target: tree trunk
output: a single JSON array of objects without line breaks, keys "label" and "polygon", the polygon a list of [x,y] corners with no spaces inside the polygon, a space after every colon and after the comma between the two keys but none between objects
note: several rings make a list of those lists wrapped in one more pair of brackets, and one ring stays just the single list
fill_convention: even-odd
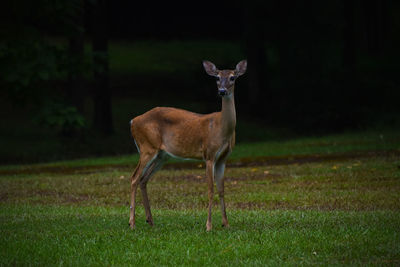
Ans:
[{"label": "tree trunk", "polygon": [[108,35],[107,0],[98,0],[93,4],[92,15],[92,41],[93,53],[94,75],[93,100],[94,100],[94,115],[93,124],[94,128],[104,134],[112,134],[113,132],[112,112],[111,101],[111,92],[109,82]]},{"label": "tree trunk", "polygon": [[74,25],[71,33],[69,37],[69,56],[70,62],[68,80],[68,86],[67,97],[69,104],[70,104],[76,107],[78,111],[82,113],[83,109],[85,93],[84,68],[84,13],[83,0],[79,1],[76,1],[76,8],[72,18],[74,21]]},{"label": "tree trunk", "polygon": [[356,43],[355,20],[355,0],[344,0],[343,3],[344,13],[345,25],[343,31],[344,44],[343,51],[343,64],[344,68],[348,71],[350,75],[354,74],[356,61]]},{"label": "tree trunk", "polygon": [[266,72],[266,60],[263,25],[262,19],[259,15],[258,5],[250,2],[246,4],[245,11],[245,20],[246,22],[244,28],[245,47],[248,63],[248,105],[252,108],[250,113],[260,114],[261,109],[266,108],[261,105],[262,97],[266,88],[268,76]]},{"label": "tree trunk", "polygon": [[371,0],[364,3],[365,16],[366,22],[366,32],[367,50],[371,56],[381,56],[384,52],[386,36],[388,25],[387,21],[388,15],[387,8],[388,10],[388,4],[386,0]]}]

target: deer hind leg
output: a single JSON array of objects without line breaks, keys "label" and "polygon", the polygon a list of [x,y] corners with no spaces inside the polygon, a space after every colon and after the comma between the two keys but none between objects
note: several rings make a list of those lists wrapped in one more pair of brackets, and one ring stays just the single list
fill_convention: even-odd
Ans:
[{"label": "deer hind leg", "polygon": [[224,175],[225,165],[225,161],[218,161],[216,165],[215,166],[215,176],[217,189],[219,196],[221,209],[222,217],[222,226],[225,227],[229,227],[228,219],[227,219],[225,207],[224,196]]},{"label": "deer hind leg", "polygon": [[153,226],[153,220],[151,212],[150,205],[147,192],[147,183],[150,179],[162,166],[164,162],[164,157],[163,152],[159,152],[149,166],[145,172],[143,176],[140,181],[140,186],[142,194],[143,204],[145,209],[146,217],[146,222],[151,226]]},{"label": "deer hind leg", "polygon": [[141,179],[151,163],[152,159],[154,159],[157,154],[156,152],[145,152],[143,150],[140,156],[139,162],[132,176],[131,181],[131,198],[130,215],[129,224],[132,229],[135,227],[135,218],[136,200],[136,196],[137,188]]},{"label": "deer hind leg", "polygon": [[207,231],[210,231],[212,228],[212,205],[214,194],[214,162],[210,160],[206,161],[206,174],[208,185],[208,197],[209,201],[208,210],[208,217],[206,225]]}]

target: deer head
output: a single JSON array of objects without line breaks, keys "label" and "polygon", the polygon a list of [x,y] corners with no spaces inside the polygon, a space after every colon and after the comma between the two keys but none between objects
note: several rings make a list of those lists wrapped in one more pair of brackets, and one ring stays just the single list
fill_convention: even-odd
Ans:
[{"label": "deer head", "polygon": [[218,70],[214,64],[210,61],[204,60],[203,62],[203,66],[206,72],[211,76],[216,77],[216,79],[218,90],[218,94],[222,97],[229,96],[233,95],[235,82],[238,77],[242,75],[246,72],[247,65],[247,61],[243,60],[239,62],[234,70]]}]

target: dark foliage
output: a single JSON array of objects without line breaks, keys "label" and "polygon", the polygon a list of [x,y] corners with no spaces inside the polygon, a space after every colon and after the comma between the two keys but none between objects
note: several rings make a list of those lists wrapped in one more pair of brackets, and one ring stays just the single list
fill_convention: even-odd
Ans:
[{"label": "dark foliage", "polygon": [[[76,136],[93,129],[90,134],[113,134],[115,129],[112,112],[118,111],[118,107],[111,107],[112,97],[142,97],[151,94],[151,103],[185,103],[198,99],[206,104],[212,99],[213,89],[205,92],[204,88],[212,85],[201,72],[200,66],[195,72],[182,63],[185,74],[178,71],[146,73],[131,73],[127,75],[114,75],[109,66],[108,41],[122,40],[133,43],[143,40],[152,40],[156,43],[178,40],[224,40],[231,43],[240,43],[243,52],[249,63],[248,73],[240,84],[237,94],[239,109],[242,117],[250,118],[262,124],[287,128],[302,133],[316,133],[375,127],[394,127],[399,125],[399,56],[398,47],[400,43],[400,4],[393,0],[294,1],[289,3],[278,1],[204,1],[197,3],[151,2],[91,0],[40,0],[36,1],[16,0],[4,3],[0,12],[0,81],[2,101],[12,103],[13,108],[25,110],[27,106],[32,113],[30,118],[54,127],[63,136]],[[203,57],[223,67],[231,67],[243,57],[239,54],[234,61],[222,57],[210,58]],[[116,86],[122,79],[124,86]]]}]

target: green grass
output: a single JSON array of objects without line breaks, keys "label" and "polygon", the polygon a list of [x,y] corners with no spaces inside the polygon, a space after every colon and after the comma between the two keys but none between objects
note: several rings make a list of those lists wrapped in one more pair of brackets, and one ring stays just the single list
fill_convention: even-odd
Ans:
[{"label": "green grass", "polygon": [[[261,161],[279,159],[301,158],[303,156],[313,155],[317,154],[323,157],[327,155],[347,156],[345,154],[386,151],[400,151],[400,131],[375,131],[353,132],[326,136],[314,137],[304,137],[289,139],[278,140],[274,141],[277,137],[270,137],[272,141],[254,142],[241,142],[236,145],[230,158],[230,162],[244,162]],[[23,171],[36,170],[48,168],[58,168],[61,170],[70,168],[83,167],[109,166],[118,165],[132,166],[138,161],[138,154],[134,153],[126,155],[91,158],[86,158],[71,160],[56,161],[48,163],[20,165],[10,165],[0,166],[0,175],[3,170],[11,171]],[[134,144],[130,137],[124,145],[133,148]],[[269,130],[261,127],[258,132],[267,136]],[[247,124],[247,129],[251,128],[256,126]],[[238,131],[240,135],[242,127]],[[173,160],[170,162],[178,162]]]},{"label": "green grass", "polygon": [[238,145],[232,155],[233,158],[254,157],[300,155],[317,154],[348,153],[346,152],[363,151],[396,150],[400,150],[400,132],[396,131],[360,131],[326,136],[310,137],[303,137],[286,140],[248,143],[242,146]]},{"label": "green grass", "polygon": [[[150,182],[148,188],[155,226],[151,227],[146,224],[141,197],[138,193],[137,227],[133,232],[128,228],[130,175],[134,166],[121,164],[121,158],[88,159],[57,163],[44,170],[33,167],[26,172],[4,173],[0,178],[0,265],[149,265],[154,266],[199,265],[239,266],[246,265],[352,265],[400,265],[400,157],[396,151],[366,156],[327,158],[322,161],[312,157],[307,161],[295,161],[291,164],[264,165],[260,164],[244,167],[231,167],[226,170],[225,195],[230,229],[222,228],[217,195],[214,199],[213,220],[214,227],[212,232],[205,232],[207,197],[204,165],[200,163],[193,169],[165,169],[157,173]],[[319,154],[322,147],[335,152],[342,146],[343,153],[351,147],[356,148],[361,144],[375,143],[374,134],[363,138],[351,135],[321,138],[305,138],[300,141],[290,141],[282,143],[282,153],[276,146],[275,155],[282,155],[287,146],[311,147],[314,143]],[[259,153],[250,143],[239,155],[251,155]],[[56,170],[64,165],[69,166],[63,171]],[[103,168],[99,164],[112,163]],[[257,147],[270,147],[267,143]]]},{"label": "green grass", "polygon": [[[319,162],[312,162],[300,164],[243,167],[239,168],[227,168],[225,175],[226,179],[227,202],[228,208],[241,209],[253,208],[258,209],[307,209],[330,210],[334,209],[347,210],[373,210],[377,209],[396,210],[400,208],[399,196],[400,188],[399,156],[384,155],[372,158]],[[76,168],[64,173],[47,171],[34,174],[25,173],[2,175],[0,181],[1,191],[0,198],[3,202],[23,204],[57,204],[102,205],[128,205],[129,193],[129,180],[134,167],[120,166],[106,168]],[[160,171],[151,180],[149,191],[152,196],[152,204],[154,208],[167,209],[201,209],[207,206],[207,200],[204,165],[200,163],[196,169],[173,169]]]},{"label": "green grass", "polygon": [[[144,224],[143,220],[139,220],[136,231],[131,231],[127,226],[127,209],[119,207],[88,207],[15,205],[1,208],[1,250],[0,265],[65,265],[84,266],[88,265],[105,266],[113,265],[188,266],[199,266],[210,265],[214,266],[273,265],[308,265],[312,264],[325,265],[398,265],[400,260],[400,238],[398,234],[400,216],[398,212],[383,211],[379,212],[307,211],[230,211],[231,227],[228,231],[217,226],[210,234],[204,231],[205,212],[193,211],[158,210],[154,212],[158,224],[152,228]],[[143,217],[143,212],[140,208],[139,215]]]},{"label": "green grass", "polygon": [[[205,231],[207,195],[204,166],[202,162],[180,164],[174,163],[151,178],[148,188],[155,225],[152,229],[146,223],[140,194],[138,194],[137,228],[133,231],[128,228],[130,176],[138,159],[127,123],[132,118],[155,106],[165,105],[162,99],[131,99],[115,98],[113,114],[116,131],[115,137],[88,136],[84,143],[79,140],[63,140],[51,133],[32,124],[28,119],[29,110],[13,110],[13,119],[5,111],[1,114],[4,121],[0,143],[2,150],[0,158],[7,162],[54,160],[47,163],[0,166],[0,266],[19,265],[106,265],[197,266],[212,265],[226,266],[339,265],[359,266],[370,265],[400,265],[400,132],[393,130],[357,132],[315,137],[301,137],[239,118],[237,128],[238,144],[235,148],[226,171],[225,196],[230,228],[222,229],[217,194],[214,199],[213,219],[214,229],[209,234]],[[110,63],[113,78],[134,73],[145,76],[150,73],[196,73],[197,68],[202,71],[199,62],[205,57],[216,62],[236,62],[240,53],[238,45],[214,42],[181,42],[161,43],[138,42],[131,44],[117,42],[110,45]],[[167,104],[202,113],[211,108],[203,103],[175,101]],[[122,155],[92,158],[85,153]],[[74,157],[82,157],[74,160],[58,160]]]}]

